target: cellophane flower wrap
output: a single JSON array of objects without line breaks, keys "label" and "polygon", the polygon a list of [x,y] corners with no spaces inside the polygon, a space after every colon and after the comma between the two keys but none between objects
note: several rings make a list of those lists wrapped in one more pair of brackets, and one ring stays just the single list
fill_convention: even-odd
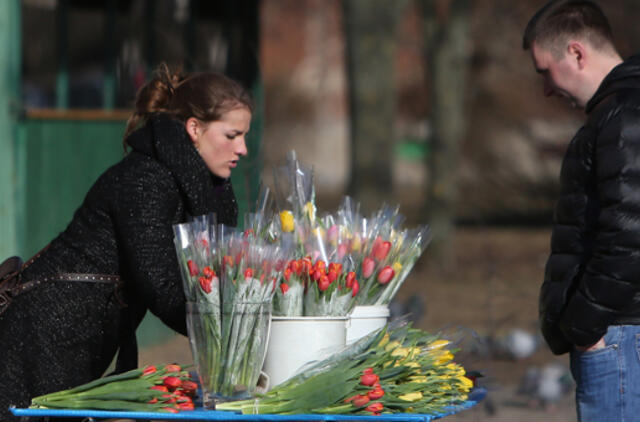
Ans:
[{"label": "cellophane flower wrap", "polygon": [[273,315],[284,316],[345,316],[357,305],[388,305],[395,296],[430,241],[430,231],[426,225],[410,229],[402,227],[404,219],[398,208],[384,205],[366,218],[361,215],[359,203],[346,195],[336,213],[326,213],[320,216],[314,202],[313,171],[298,162],[295,153],[291,152],[287,157],[287,164],[276,168],[276,191],[278,215],[278,224],[270,226],[276,229],[273,238],[278,239],[284,248],[290,251],[293,257],[284,273],[282,283],[274,301]]},{"label": "cellophane flower wrap", "polygon": [[[354,299],[356,305],[388,305],[395,296],[430,241],[430,231],[427,225],[420,226],[412,229],[402,228],[403,217],[398,211],[398,207],[383,206],[368,219],[355,217],[344,218],[344,230],[347,234],[345,244],[339,247],[349,251],[346,258],[355,273],[360,286],[360,292]],[[338,214],[344,215],[348,214],[350,200],[346,198]]]},{"label": "cellophane flower wrap", "polygon": [[[275,196],[277,212],[274,219],[277,232],[275,236],[279,244],[295,260],[306,256],[306,246],[316,225],[316,212],[314,182],[314,173],[312,168],[301,164],[297,159],[295,151],[291,151],[287,154],[285,165],[274,167]],[[305,278],[297,274],[293,278],[288,277],[276,294],[274,301],[273,314],[279,316],[298,316],[305,315],[304,306],[304,298],[307,287],[305,283]]]},{"label": "cellophane flower wrap", "polygon": [[248,232],[240,232],[222,225],[214,226],[210,218],[204,223],[202,218],[174,227],[176,247],[182,271],[184,289],[187,300],[187,321],[191,348],[203,389],[204,406],[211,408],[218,402],[250,396],[255,390],[267,345],[273,294],[277,286],[285,259],[281,249],[276,245],[268,245]]},{"label": "cellophane flower wrap", "polygon": [[344,350],[330,356],[323,361],[308,365],[297,375],[253,400],[224,404],[220,409],[240,411],[246,414],[306,414],[311,413],[334,414],[378,415],[382,413],[405,413],[436,414],[465,402],[474,382],[466,376],[465,368],[453,361],[455,351],[450,341],[407,326],[392,328],[387,326],[353,343]]}]

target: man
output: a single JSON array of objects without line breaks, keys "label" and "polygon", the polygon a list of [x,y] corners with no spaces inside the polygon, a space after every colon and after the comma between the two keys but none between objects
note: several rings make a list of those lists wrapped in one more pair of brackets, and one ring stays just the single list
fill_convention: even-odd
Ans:
[{"label": "man", "polygon": [[630,421],[640,419],[640,365],[638,353],[640,342],[640,55],[623,61],[614,46],[610,26],[600,8],[591,1],[555,0],[548,3],[532,17],[524,32],[523,47],[530,52],[535,69],[543,78],[545,96],[556,95],[566,98],[575,106],[584,108],[587,114],[586,123],[576,134],[568,147],[561,170],[561,194],[555,212],[550,254],[540,295],[540,318],[542,333],[554,354],[570,352],[572,372],[577,384],[576,401],[579,421]]}]

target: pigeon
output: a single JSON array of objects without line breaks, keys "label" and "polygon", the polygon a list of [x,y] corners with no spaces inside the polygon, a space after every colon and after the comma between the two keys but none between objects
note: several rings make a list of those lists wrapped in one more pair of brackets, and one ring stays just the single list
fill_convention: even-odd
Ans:
[{"label": "pigeon", "polygon": [[528,358],[536,352],[541,343],[540,337],[536,335],[519,328],[515,328],[499,338],[492,335],[484,336],[476,335],[471,347],[470,351],[475,354],[487,358],[497,358],[514,360],[518,361]]},{"label": "pigeon", "polygon": [[522,329],[516,328],[507,333],[501,343],[503,352],[506,356],[515,360],[521,360],[533,355],[540,345],[539,337]]},{"label": "pigeon", "polygon": [[528,397],[532,403],[536,403],[548,410],[557,402],[563,398],[572,390],[574,385],[568,368],[558,363],[551,363],[540,367],[532,367],[528,368],[520,383],[517,393]]}]

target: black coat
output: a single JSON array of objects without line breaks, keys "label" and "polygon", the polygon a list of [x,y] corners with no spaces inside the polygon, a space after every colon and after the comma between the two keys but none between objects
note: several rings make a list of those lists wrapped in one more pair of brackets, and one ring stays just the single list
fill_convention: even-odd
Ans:
[{"label": "black coat", "polygon": [[123,341],[129,339],[124,368],[137,365],[134,332],[148,309],[174,330],[186,335],[185,302],[173,240],[172,225],[184,222],[190,217],[215,212],[220,223],[236,225],[237,206],[230,182],[213,176],[193,146],[183,126],[164,115],[156,115],[142,128],[134,132],[128,140],[133,150],[123,160],[106,171],[94,184],[66,230],[53,240],[47,250],[23,272],[22,283],[61,273],[94,273],[120,276],[124,283],[122,297],[128,306],[121,306],[113,284],[60,281],[48,281],[16,297],[0,320],[0,421],[9,418],[7,407],[12,404],[22,407],[29,405],[31,397],[81,384],[103,375]]},{"label": "black coat", "polygon": [[640,324],[640,56],[635,56],[615,67],[606,77],[586,107],[588,118],[586,123],[575,135],[568,148],[561,170],[561,195],[555,211],[551,250],[540,295],[540,318],[543,335],[554,353],[559,354],[569,351],[573,345],[586,346],[596,343],[606,332],[608,326],[616,324]]}]

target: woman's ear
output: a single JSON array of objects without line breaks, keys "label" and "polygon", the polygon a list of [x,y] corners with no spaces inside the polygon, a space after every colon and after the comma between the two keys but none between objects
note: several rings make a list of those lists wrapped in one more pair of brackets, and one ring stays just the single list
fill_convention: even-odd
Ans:
[{"label": "woman's ear", "polygon": [[194,117],[190,117],[185,123],[185,128],[190,138],[196,147],[198,147],[198,143],[200,128],[200,122]]}]

